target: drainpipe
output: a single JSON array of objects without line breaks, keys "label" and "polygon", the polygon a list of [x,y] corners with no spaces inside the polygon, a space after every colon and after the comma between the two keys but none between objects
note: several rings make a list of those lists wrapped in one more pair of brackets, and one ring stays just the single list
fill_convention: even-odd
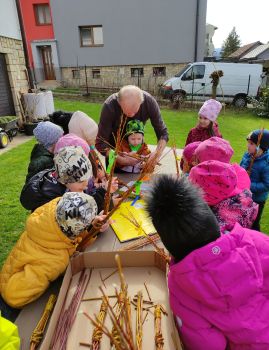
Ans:
[{"label": "drainpipe", "polygon": [[198,38],[199,22],[199,14],[200,4],[200,0],[196,0],[196,14],[195,31],[195,43],[194,58],[194,62],[197,61],[198,42]]},{"label": "drainpipe", "polygon": [[22,12],[21,14],[20,0],[16,0],[16,3],[19,21],[22,38],[23,48],[25,56],[26,65],[27,73],[29,80],[30,88],[33,89],[34,89],[34,85],[31,72],[30,65],[29,55],[28,55],[26,38],[24,29],[23,25]]}]

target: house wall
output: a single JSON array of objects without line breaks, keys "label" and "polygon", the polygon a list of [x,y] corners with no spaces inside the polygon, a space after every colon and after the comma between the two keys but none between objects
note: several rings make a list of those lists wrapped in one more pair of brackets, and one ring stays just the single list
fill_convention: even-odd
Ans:
[{"label": "house wall", "polygon": [[17,116],[21,117],[18,101],[18,92],[27,92],[29,87],[27,79],[25,61],[23,48],[22,41],[11,38],[0,36],[0,53],[6,54],[5,56],[10,85],[16,114]]},{"label": "house wall", "polygon": [[[37,25],[36,23],[34,9],[34,4],[49,4],[49,0],[20,0],[20,4],[23,21],[23,25],[27,44],[27,49],[29,57],[30,65],[31,69],[34,65],[33,56],[31,45],[32,40],[38,40],[53,39],[54,37],[53,24],[45,25]],[[52,18],[52,13],[51,16]],[[53,22],[53,17],[52,20]]]},{"label": "house wall", "polygon": [[[204,51],[206,11],[207,0],[166,0],[93,0],[89,1],[81,0],[50,0],[52,12],[55,36],[58,44],[60,67],[73,67],[80,65],[107,67],[116,66],[120,67],[124,65],[168,64],[183,63],[203,59]],[[104,43],[103,47],[80,47],[80,41],[79,26],[102,25]],[[197,58],[195,53],[196,17],[197,1],[200,5],[198,13],[197,48]]]},{"label": "house wall", "polygon": [[1,0],[0,3],[0,36],[16,39],[21,40],[21,36],[19,23],[16,5],[15,0]]},{"label": "house wall", "polygon": [[21,115],[18,103],[18,96],[19,92],[27,92],[29,87],[26,72],[25,60],[22,42],[16,4],[14,0],[1,0],[0,5],[0,53],[5,55],[5,59],[7,68],[9,81],[16,115],[21,118]]},{"label": "house wall", "polygon": [[62,79],[61,76],[61,70],[59,64],[57,49],[57,43],[55,39],[50,39],[52,40],[36,40],[31,43],[31,47],[33,58],[34,64],[34,68],[33,68],[35,79],[37,83],[41,82],[45,79],[44,72],[43,62],[42,59],[40,49],[43,46],[51,46],[52,54],[52,59],[56,80],[60,81]]},{"label": "house wall", "polygon": [[269,60],[269,47],[268,49],[261,53],[258,57],[259,60]]},{"label": "house wall", "polygon": [[[98,67],[100,70],[100,78],[93,78],[92,71],[97,68],[94,66],[86,67],[87,81],[89,87],[101,87],[120,88],[125,85],[131,84],[139,86],[143,89],[148,91],[154,94],[158,93],[159,85],[169,78],[178,73],[185,65],[185,63],[180,64],[173,64],[151,65],[146,65],[130,66],[126,65],[122,66],[110,66]],[[79,72],[80,78],[74,78],[72,71],[78,69],[77,67],[62,68],[62,74],[63,84],[67,86],[84,88],[86,85],[85,68],[83,67],[79,68]],[[166,68],[166,76],[153,76],[153,68],[161,66]],[[136,67],[141,67],[144,71],[144,76],[140,77],[131,77],[131,69]]]}]

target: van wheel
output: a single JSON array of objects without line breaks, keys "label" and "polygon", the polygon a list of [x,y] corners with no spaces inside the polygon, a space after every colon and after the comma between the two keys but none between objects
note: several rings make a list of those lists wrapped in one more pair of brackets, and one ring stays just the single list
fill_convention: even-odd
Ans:
[{"label": "van wheel", "polygon": [[183,93],[179,92],[175,94],[172,97],[172,104],[174,109],[178,109],[182,104],[184,101],[185,97]]},{"label": "van wheel", "polygon": [[0,132],[0,148],[3,148],[7,147],[8,143],[8,135],[4,132]]},{"label": "van wheel", "polygon": [[240,96],[236,96],[233,101],[233,105],[238,108],[242,108],[246,107],[247,103],[246,97],[245,96],[239,95]]}]

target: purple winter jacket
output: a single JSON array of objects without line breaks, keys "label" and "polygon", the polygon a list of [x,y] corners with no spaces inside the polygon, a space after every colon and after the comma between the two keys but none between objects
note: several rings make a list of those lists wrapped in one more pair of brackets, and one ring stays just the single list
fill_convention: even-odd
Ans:
[{"label": "purple winter jacket", "polygon": [[179,332],[186,350],[269,350],[269,237],[259,232],[243,228],[236,222],[233,230],[228,234],[223,235],[217,240],[191,253],[178,263],[171,264],[168,279],[168,283],[171,308],[179,320]]}]

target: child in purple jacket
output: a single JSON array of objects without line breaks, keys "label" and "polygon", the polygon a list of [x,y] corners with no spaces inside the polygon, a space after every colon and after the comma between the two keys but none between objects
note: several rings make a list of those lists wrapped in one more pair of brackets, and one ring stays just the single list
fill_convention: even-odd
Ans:
[{"label": "child in purple jacket", "polygon": [[201,197],[199,191],[185,178],[177,178],[163,174],[155,183],[147,200],[148,212],[163,243],[172,256],[168,278],[169,297],[172,310],[175,314],[180,335],[186,350],[269,350],[269,237],[261,233],[243,228],[237,223],[229,234],[221,235],[218,223],[213,213]]}]

